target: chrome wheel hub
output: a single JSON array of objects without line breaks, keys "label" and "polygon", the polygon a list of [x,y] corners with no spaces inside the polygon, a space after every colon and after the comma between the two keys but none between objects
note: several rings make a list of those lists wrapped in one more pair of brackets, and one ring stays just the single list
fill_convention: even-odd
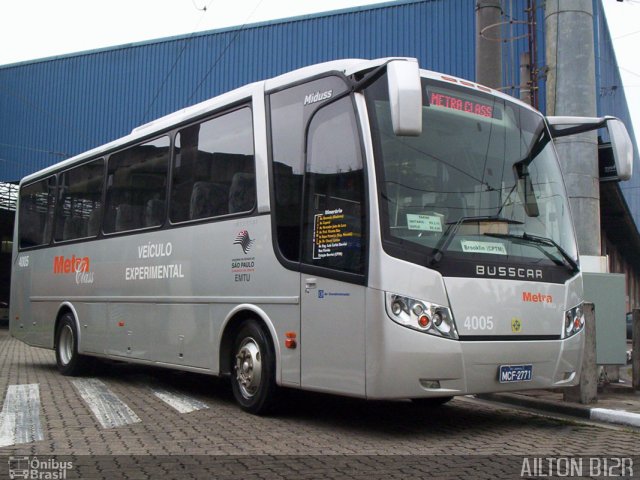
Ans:
[{"label": "chrome wheel hub", "polygon": [[59,349],[60,359],[63,365],[67,366],[73,357],[73,353],[74,337],[73,331],[69,325],[65,325],[62,329],[60,333],[59,344]]},{"label": "chrome wheel hub", "polygon": [[242,395],[246,398],[251,398],[257,393],[260,385],[262,370],[261,353],[256,341],[252,338],[245,338],[241,344],[236,355],[235,369],[236,377]]}]

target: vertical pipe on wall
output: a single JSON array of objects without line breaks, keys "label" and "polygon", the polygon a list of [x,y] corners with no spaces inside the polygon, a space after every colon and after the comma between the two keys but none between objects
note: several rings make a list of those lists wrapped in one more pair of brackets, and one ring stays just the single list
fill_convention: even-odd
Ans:
[{"label": "vertical pipe on wall", "polygon": [[[593,5],[592,0],[547,0],[545,7],[547,82],[547,114],[565,116],[596,116],[595,60],[594,45]],[[597,132],[588,132],[558,139],[556,145],[562,168],[572,211],[580,255],[600,256],[600,237],[599,178],[597,152]]]},{"label": "vertical pipe on wall", "polygon": [[500,0],[478,0],[476,3],[476,81],[481,84],[497,89],[502,86],[502,66],[501,43],[500,34],[501,30],[500,25],[502,12]]}]

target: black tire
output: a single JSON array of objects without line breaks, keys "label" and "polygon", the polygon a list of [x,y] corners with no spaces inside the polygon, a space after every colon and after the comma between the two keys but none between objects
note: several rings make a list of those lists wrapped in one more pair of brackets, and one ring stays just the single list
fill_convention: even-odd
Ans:
[{"label": "black tire", "polygon": [[55,337],[55,343],[56,361],[59,372],[66,376],[75,376],[79,375],[85,371],[86,363],[86,358],[78,353],[78,336],[74,316],[70,313],[65,313],[60,320]]},{"label": "black tire", "polygon": [[244,411],[258,415],[262,415],[272,412],[276,402],[277,386],[275,380],[275,351],[269,335],[257,321],[252,319],[247,321],[242,325],[234,339],[231,361],[231,381],[233,394],[236,401]]},{"label": "black tire", "polygon": [[446,396],[444,397],[436,397],[426,398],[412,399],[412,403],[415,405],[426,408],[436,408],[441,406],[453,399],[453,396]]}]

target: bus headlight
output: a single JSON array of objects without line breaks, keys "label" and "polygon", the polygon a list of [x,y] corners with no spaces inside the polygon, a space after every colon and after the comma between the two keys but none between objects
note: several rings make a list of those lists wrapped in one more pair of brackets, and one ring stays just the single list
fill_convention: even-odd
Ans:
[{"label": "bus headlight", "polygon": [[453,316],[449,308],[444,306],[387,292],[386,295],[386,311],[390,318],[399,324],[412,329],[434,335],[454,339],[458,339],[458,335]]},{"label": "bus headlight", "polygon": [[574,335],[580,331],[584,328],[585,320],[583,308],[583,304],[581,304],[565,312],[564,327],[564,335],[566,339]]}]

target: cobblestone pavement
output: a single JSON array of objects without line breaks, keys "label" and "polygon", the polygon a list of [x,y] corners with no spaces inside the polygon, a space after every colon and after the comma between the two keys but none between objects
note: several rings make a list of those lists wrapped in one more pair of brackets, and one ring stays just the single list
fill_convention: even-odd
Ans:
[{"label": "cobblestone pavement", "polygon": [[[566,467],[587,476],[610,469],[619,466],[618,474],[640,476],[640,453],[640,431],[544,417],[467,398],[456,399],[442,407],[428,410],[407,402],[373,402],[293,391],[284,398],[280,413],[271,417],[254,417],[243,412],[234,404],[227,382],[206,376],[116,363],[101,363],[85,381],[62,376],[56,370],[54,352],[25,346],[0,329],[0,397],[3,403],[0,425],[0,478],[23,473],[33,466],[41,472],[64,471],[65,478],[368,478],[511,478],[545,476]],[[97,406],[86,392],[96,386],[101,392]],[[126,406],[126,415],[108,409],[112,403]],[[29,422],[18,436],[19,422]],[[102,407],[105,419],[96,414]],[[32,385],[27,390],[14,385]]]}]

